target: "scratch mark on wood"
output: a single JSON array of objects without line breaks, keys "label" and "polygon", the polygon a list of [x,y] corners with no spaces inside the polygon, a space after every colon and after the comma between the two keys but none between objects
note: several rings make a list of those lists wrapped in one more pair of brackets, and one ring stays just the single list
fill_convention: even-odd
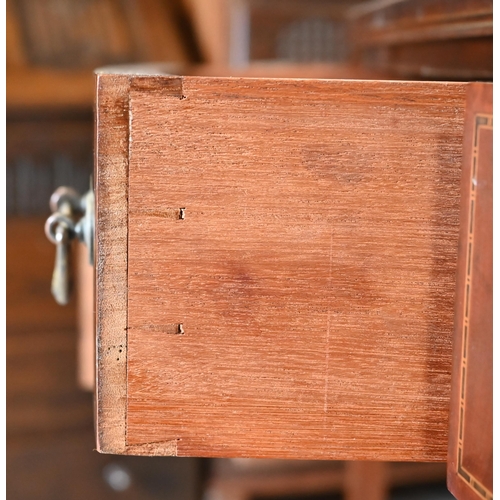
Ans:
[{"label": "scratch mark on wood", "polygon": [[166,219],[179,220],[185,220],[185,208],[166,208],[162,209],[158,208],[140,208],[142,209],[131,210],[130,214],[134,216],[155,217]]},{"label": "scratch mark on wood", "polygon": [[[329,360],[330,338],[330,322],[331,312],[329,307],[327,315],[326,344],[325,380],[324,407],[324,413],[326,414],[328,411],[328,391],[329,369]],[[330,237],[329,267],[329,273],[328,286],[331,287],[332,274],[333,260],[333,231],[332,229]]]},{"label": "scratch mark on wood", "polygon": [[185,333],[184,328],[182,323],[176,323],[172,324],[147,324],[132,328],[135,330],[141,330],[159,332],[167,334],[183,335]]}]

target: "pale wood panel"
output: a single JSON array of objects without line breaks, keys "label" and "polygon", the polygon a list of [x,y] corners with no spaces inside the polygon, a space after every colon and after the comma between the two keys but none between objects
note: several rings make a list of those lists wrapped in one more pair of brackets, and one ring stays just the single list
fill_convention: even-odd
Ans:
[{"label": "pale wood panel", "polygon": [[170,449],[179,455],[443,461],[446,456],[461,151],[465,84],[389,82],[132,77],[130,104],[131,114],[129,217],[127,397],[127,445]]},{"label": "pale wood panel", "polygon": [[94,268],[89,261],[89,250],[83,243],[79,242],[76,248],[76,294],[78,337],[78,349],[77,372],[79,386],[84,390],[93,391],[95,388],[95,319],[95,289]]},{"label": "pale wood panel", "polygon": [[128,232],[128,164],[129,142],[129,77],[123,75],[97,74],[96,152],[96,248],[95,252],[96,266],[96,352],[98,376],[96,386],[96,428],[97,450],[104,453],[144,455],[172,455],[176,453],[176,441],[153,446],[147,445],[126,446],[127,353],[127,299],[128,293],[127,276],[128,256],[127,252]]},{"label": "pale wood panel", "polygon": [[96,294],[96,327],[97,343],[96,348],[98,379],[96,386],[96,428],[97,450],[110,453],[125,453],[126,358],[127,324],[127,243],[128,224],[127,209],[128,183],[128,77],[120,75],[97,75],[96,120],[96,176],[96,240],[95,244]]}]

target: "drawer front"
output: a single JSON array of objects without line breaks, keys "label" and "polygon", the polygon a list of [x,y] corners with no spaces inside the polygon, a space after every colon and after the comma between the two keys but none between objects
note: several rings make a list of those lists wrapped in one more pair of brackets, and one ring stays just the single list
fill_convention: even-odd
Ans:
[{"label": "drawer front", "polygon": [[97,312],[98,350],[97,429],[101,452],[199,456],[446,461],[451,370],[451,351],[460,200],[460,173],[466,84],[456,83],[307,80],[100,75],[97,80]]},{"label": "drawer front", "polygon": [[491,84],[474,83],[468,87],[461,192],[461,204],[453,349],[453,360],[448,461],[448,487],[455,497],[461,500],[491,500],[493,496],[493,270],[493,89]]}]

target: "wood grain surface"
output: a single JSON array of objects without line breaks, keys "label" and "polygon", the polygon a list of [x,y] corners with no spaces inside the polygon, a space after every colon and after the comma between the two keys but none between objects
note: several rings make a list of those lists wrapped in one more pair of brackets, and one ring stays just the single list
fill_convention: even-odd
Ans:
[{"label": "wood grain surface", "polygon": [[103,75],[97,74],[96,119],[96,139],[95,143],[96,161],[95,181],[96,185],[96,239],[95,243],[96,301],[96,348],[98,377],[96,383],[96,431],[97,449],[102,452],[125,454],[126,377],[127,303],[127,250],[128,216],[127,212],[129,120],[128,105],[128,77],[119,75]]},{"label": "wood grain surface", "polygon": [[[175,77],[101,76],[98,99],[98,285],[98,431],[101,451],[208,456],[444,461],[446,457],[461,156],[466,84],[437,83]],[[123,353],[107,352],[123,345]],[[127,156],[129,161],[127,210]],[[126,251],[128,209],[128,263]]]}]

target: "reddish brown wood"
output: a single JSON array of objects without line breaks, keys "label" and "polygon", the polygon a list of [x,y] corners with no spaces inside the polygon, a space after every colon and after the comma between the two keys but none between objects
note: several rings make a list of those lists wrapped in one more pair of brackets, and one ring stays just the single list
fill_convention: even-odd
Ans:
[{"label": "reddish brown wood", "polygon": [[[98,220],[98,301],[99,343],[98,428],[101,451],[178,455],[411,460],[444,460],[446,455],[460,170],[465,84],[166,77],[130,77],[130,94],[126,77],[101,75],[98,99]],[[126,163],[130,154],[128,205],[128,261],[125,253]],[[119,346],[124,352],[107,356],[107,349]],[[111,238],[111,230],[119,228],[119,237]]]},{"label": "reddish brown wood", "polygon": [[467,96],[467,108],[465,125],[459,244],[453,361],[453,370],[450,424],[450,442],[448,460],[448,485],[452,493],[459,499],[491,499],[493,490],[493,296],[492,270],[493,266],[493,208],[493,135],[492,84],[470,84]]}]

